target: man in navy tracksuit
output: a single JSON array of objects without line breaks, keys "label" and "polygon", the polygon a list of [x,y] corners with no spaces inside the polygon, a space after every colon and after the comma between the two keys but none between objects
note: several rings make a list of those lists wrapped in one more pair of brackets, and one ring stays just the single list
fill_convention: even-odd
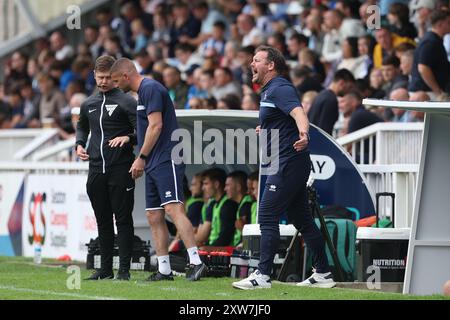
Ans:
[{"label": "man in navy tracksuit", "polygon": [[190,262],[189,268],[186,274],[187,279],[193,281],[199,280],[206,269],[206,265],[201,262],[195,242],[193,228],[185,212],[183,202],[183,189],[182,184],[185,166],[183,163],[177,165],[172,158],[172,150],[177,142],[172,140],[172,134],[178,127],[174,106],[166,88],[157,81],[143,77],[138,74],[133,62],[125,58],[116,61],[111,70],[111,76],[115,84],[125,91],[133,90],[138,93],[137,120],[137,134],[139,155],[133,163],[130,170],[135,180],[145,173],[146,208],[148,220],[151,227],[158,263],[158,271],[150,276],[147,280],[152,281],[173,280],[173,276],[168,253],[168,231],[164,214],[168,214],[176,226],[181,238],[187,249]]},{"label": "man in navy tracksuit", "polygon": [[[115,61],[111,56],[101,56],[96,60],[95,69],[95,76],[99,92],[89,97],[82,105],[80,109],[80,117],[77,124],[76,145],[76,153],[82,161],[89,161],[89,171],[87,183],[87,191],[97,220],[102,267],[87,279],[91,280],[110,279],[114,277],[113,270],[113,252],[114,240],[113,213],[115,216],[118,235],[119,259],[119,270],[116,279],[121,280],[129,280],[130,276],[129,272],[131,259],[134,233],[132,214],[134,203],[134,190],[135,184],[129,172],[129,168],[134,160],[133,147],[136,142],[136,100],[119,89],[115,88],[111,79],[110,69]],[[90,132],[91,136],[87,150],[86,145]]]},{"label": "man in navy tracksuit", "polygon": [[260,261],[257,270],[247,278],[233,283],[233,287],[246,290],[271,287],[270,277],[275,254],[278,249],[280,237],[279,230],[279,219],[281,214],[287,213],[289,221],[300,231],[307,246],[313,253],[314,272],[312,276],[298,285],[330,288],[335,286],[329,267],[325,251],[325,244],[321,234],[315,223],[308,205],[306,184],[310,173],[311,163],[308,147],[309,139],[309,122],[304,112],[295,89],[291,83],[280,75],[287,71],[286,63],[281,53],[272,47],[262,46],[257,49],[251,65],[253,74],[252,81],[262,86],[260,108],[260,128],[256,128],[262,134],[268,133],[266,150],[271,150],[271,133],[278,129],[279,139],[279,150],[273,151],[270,165],[274,165],[277,161],[273,158],[275,154],[278,158],[278,169],[274,168],[274,173],[267,167],[268,176],[260,203],[258,217],[261,231],[260,250]]}]

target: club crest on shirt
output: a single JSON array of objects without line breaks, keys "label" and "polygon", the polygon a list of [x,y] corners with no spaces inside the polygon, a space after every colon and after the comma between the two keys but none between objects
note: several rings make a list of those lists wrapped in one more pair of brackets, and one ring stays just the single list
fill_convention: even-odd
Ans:
[{"label": "club crest on shirt", "polygon": [[116,104],[114,105],[105,105],[106,110],[107,109],[109,115],[110,117],[118,105]]}]

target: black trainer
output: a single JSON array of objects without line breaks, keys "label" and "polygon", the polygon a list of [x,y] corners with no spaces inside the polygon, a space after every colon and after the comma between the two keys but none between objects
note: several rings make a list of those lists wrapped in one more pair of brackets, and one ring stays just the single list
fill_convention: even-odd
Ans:
[{"label": "black trainer", "polygon": [[114,278],[114,274],[111,270],[111,272],[106,272],[99,270],[96,271],[89,277],[84,280],[97,280],[112,279]]},{"label": "black trainer", "polygon": [[200,265],[196,265],[190,264],[188,269],[186,273],[186,276],[187,280],[192,281],[196,281],[200,279],[207,270],[206,264],[202,263]]},{"label": "black trainer", "polygon": [[114,280],[121,281],[129,281],[131,276],[130,277],[130,272],[128,271],[119,271],[116,276]]},{"label": "black trainer", "polygon": [[160,271],[156,272],[146,279],[148,281],[172,281],[174,280],[172,271],[169,275],[165,275],[161,273],[159,272]]}]

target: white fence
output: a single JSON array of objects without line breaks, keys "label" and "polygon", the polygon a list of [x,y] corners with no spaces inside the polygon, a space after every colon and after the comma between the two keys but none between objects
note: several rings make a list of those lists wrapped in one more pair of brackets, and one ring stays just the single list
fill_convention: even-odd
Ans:
[{"label": "white fence", "polygon": [[[368,185],[368,189],[372,191],[373,195],[380,192],[390,192],[395,194],[394,215],[395,227],[411,227],[412,219],[412,215],[416,189],[419,165],[360,165],[359,168],[364,175]],[[380,198],[380,219],[387,217],[391,218],[393,206],[390,199],[384,198]]]},{"label": "white fence", "polygon": [[384,123],[380,122],[351,133],[337,139],[337,142],[350,152],[353,159],[356,163],[377,164],[418,164],[420,159],[423,128],[423,123]]},{"label": "white fence", "polygon": [[0,130],[0,161],[17,161],[28,160],[31,155],[38,150],[54,144],[58,141],[58,133],[57,129],[11,129],[9,130]]}]

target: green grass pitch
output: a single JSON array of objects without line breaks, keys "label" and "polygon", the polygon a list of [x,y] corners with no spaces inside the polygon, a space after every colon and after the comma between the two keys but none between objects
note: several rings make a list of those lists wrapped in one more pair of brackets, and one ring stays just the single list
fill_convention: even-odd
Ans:
[{"label": "green grass pitch", "polygon": [[[81,280],[80,289],[68,289],[67,280],[72,275],[67,273],[68,264],[45,259],[41,265],[35,265],[31,259],[20,257],[0,257],[0,299],[65,300],[97,300],[117,299],[124,300],[249,300],[255,301],[260,300],[382,300],[427,299],[439,300],[448,298],[440,295],[428,296],[416,296],[361,290],[335,288],[331,289],[302,288],[277,282],[273,283],[272,289],[267,290],[256,290],[249,292],[232,288],[231,283],[236,279],[228,278],[204,278],[196,282],[190,282],[181,277],[176,277],[174,282],[145,283],[145,278],[149,276],[148,272],[132,271],[132,281],[126,282],[109,280],[97,281],[85,281]],[[81,279],[85,278],[93,272],[88,270],[81,266]]]}]

